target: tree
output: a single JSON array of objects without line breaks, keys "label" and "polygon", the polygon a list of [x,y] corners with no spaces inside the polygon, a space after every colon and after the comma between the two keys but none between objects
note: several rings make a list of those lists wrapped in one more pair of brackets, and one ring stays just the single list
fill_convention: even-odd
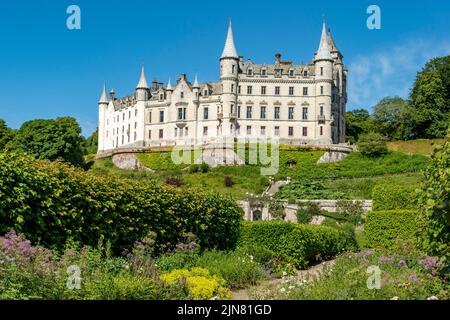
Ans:
[{"label": "tree", "polygon": [[425,183],[420,200],[420,212],[423,219],[425,232],[422,235],[423,245],[428,254],[437,256],[441,258],[445,261],[448,267],[450,264],[450,191],[449,187],[450,183],[450,131],[449,131],[444,145],[437,147],[432,156],[432,162],[425,174]]},{"label": "tree", "polygon": [[85,144],[85,154],[94,154],[97,152],[98,148],[98,128],[86,139]]},{"label": "tree", "polygon": [[403,124],[407,117],[405,117],[406,113],[407,105],[407,101],[399,97],[385,97],[379,102],[374,106],[374,111],[372,115],[377,131],[390,139],[403,139],[403,133],[404,129],[401,129]]},{"label": "tree", "polygon": [[371,120],[369,112],[365,109],[356,109],[345,113],[346,127],[346,136],[347,140],[353,143],[358,140],[360,134],[367,133],[373,129],[373,121]]},{"label": "tree", "polygon": [[439,138],[444,137],[449,125],[450,115],[450,107],[446,98],[447,95],[445,86],[438,71],[436,70],[424,70],[417,75],[411,94],[411,105],[414,111],[413,130],[417,137],[422,138]]},{"label": "tree", "polygon": [[372,133],[362,134],[359,139],[357,146],[359,151],[365,156],[370,157],[378,157],[383,155],[387,153],[388,151],[386,142],[386,138],[382,135],[378,133],[370,132]]},{"label": "tree", "polygon": [[435,58],[426,63],[423,71],[437,71],[440,77],[445,88],[446,105],[450,107],[450,55],[447,56]]},{"label": "tree", "polygon": [[4,150],[7,144],[13,139],[14,135],[14,130],[8,127],[3,119],[0,119],[0,151]]},{"label": "tree", "polygon": [[84,165],[83,154],[83,139],[81,135],[81,128],[73,117],[63,117],[49,120],[33,120],[25,122],[17,132],[11,143],[11,149],[29,154],[39,159],[58,160],[65,161],[78,166]]}]

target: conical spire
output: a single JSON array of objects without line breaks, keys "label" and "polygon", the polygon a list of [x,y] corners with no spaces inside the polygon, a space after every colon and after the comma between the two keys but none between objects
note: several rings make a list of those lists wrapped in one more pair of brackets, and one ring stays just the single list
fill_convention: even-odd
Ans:
[{"label": "conical spire", "polygon": [[330,47],[328,43],[328,41],[326,29],[326,25],[325,20],[323,22],[322,33],[319,48],[316,55],[315,60],[332,60],[332,57],[330,51]]},{"label": "conical spire", "polygon": [[224,49],[222,53],[221,58],[234,58],[238,59],[239,58],[236,50],[233,37],[231,20],[230,18],[228,29],[227,39],[226,40]]},{"label": "conical spire", "polygon": [[173,90],[172,83],[171,85],[171,80],[169,77],[168,83],[166,89],[167,90]]},{"label": "conical spire", "polygon": [[141,74],[139,82],[136,88],[139,89],[148,89],[148,87],[145,75],[144,65],[142,65],[141,72]]},{"label": "conical spire", "polygon": [[193,88],[199,88],[200,86],[198,80],[197,73],[195,76],[194,85],[193,83]]},{"label": "conical spire", "polygon": [[106,83],[105,81],[102,92],[101,97],[98,103],[101,104],[108,104],[108,101],[106,91]]},{"label": "conical spire", "polygon": [[328,29],[328,35],[327,33],[328,40],[328,44],[330,48],[330,51],[339,51],[336,46],[333,39],[331,34],[331,30],[329,26]]}]

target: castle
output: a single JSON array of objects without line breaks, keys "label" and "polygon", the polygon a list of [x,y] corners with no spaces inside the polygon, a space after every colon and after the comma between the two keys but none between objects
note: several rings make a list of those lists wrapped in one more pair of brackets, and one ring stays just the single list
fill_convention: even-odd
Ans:
[{"label": "castle", "polygon": [[343,64],[343,57],[334,42],[329,29],[323,24],[319,47],[311,63],[304,65],[296,65],[289,61],[283,61],[280,54],[276,54],[274,64],[256,64],[238,55],[235,45],[230,21],[225,45],[220,60],[220,80],[212,83],[200,83],[196,76],[193,84],[188,80],[185,74],[181,74],[174,85],[170,80],[166,86],[155,80],[148,86],[143,66],[135,92],[131,95],[123,98],[116,98],[113,89],[107,97],[105,84],[99,103],[98,153],[119,149],[134,148],[147,148],[185,144],[188,139],[196,144],[204,144],[223,138],[243,139],[275,137],[283,144],[304,145],[329,145],[345,142],[345,121],[344,116],[347,98],[347,70]]}]

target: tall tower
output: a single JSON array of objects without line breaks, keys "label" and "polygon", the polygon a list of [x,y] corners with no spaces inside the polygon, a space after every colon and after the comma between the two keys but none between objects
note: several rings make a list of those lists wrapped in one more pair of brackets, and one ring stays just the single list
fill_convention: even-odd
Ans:
[{"label": "tall tower", "polygon": [[327,36],[325,20],[323,21],[322,32],[319,47],[314,59],[315,70],[316,104],[316,109],[315,109],[317,118],[316,137],[322,144],[330,144],[336,140],[335,133],[332,129],[332,104],[333,82],[333,64],[334,60],[332,56]]},{"label": "tall tower", "polygon": [[220,60],[220,80],[222,87],[221,103],[222,109],[222,120],[221,124],[222,128],[222,136],[229,137],[235,137],[236,128],[237,93],[238,83],[239,61],[239,57],[236,50],[233,37],[231,19],[229,22],[227,38],[225,44]]},{"label": "tall tower", "polygon": [[148,100],[148,96],[149,88],[146,80],[144,67],[142,64],[140,79],[137,85],[136,90],[136,100],[139,101],[144,101]]},{"label": "tall tower", "polygon": [[100,152],[104,150],[106,134],[105,136],[105,129],[106,131],[105,125],[107,109],[109,103],[107,98],[106,87],[106,82],[103,87],[102,93],[100,99],[98,103],[99,109],[99,118],[98,139],[98,152]]}]

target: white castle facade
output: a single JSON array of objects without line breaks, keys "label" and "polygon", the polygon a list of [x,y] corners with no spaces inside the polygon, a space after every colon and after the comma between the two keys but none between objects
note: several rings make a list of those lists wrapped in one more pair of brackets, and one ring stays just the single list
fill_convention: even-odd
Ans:
[{"label": "white castle facade", "polygon": [[98,149],[99,153],[122,148],[147,148],[185,144],[188,140],[198,145],[216,141],[221,138],[248,139],[271,137],[276,138],[283,144],[304,145],[330,145],[345,142],[345,121],[344,116],[347,98],[347,70],[342,63],[343,56],[337,48],[324,21],[319,47],[310,64],[302,65],[295,65],[290,61],[281,61],[281,54],[276,54],[274,64],[256,64],[238,55],[233,38],[232,27],[230,22],[224,49],[220,58],[220,81],[200,84],[196,76],[193,83],[189,82],[185,74],[181,74],[176,83],[172,85],[171,81],[165,86],[155,80],[148,86],[143,66],[138,86],[132,95],[122,98],[116,98],[112,89],[108,98],[105,85],[99,102]]}]

